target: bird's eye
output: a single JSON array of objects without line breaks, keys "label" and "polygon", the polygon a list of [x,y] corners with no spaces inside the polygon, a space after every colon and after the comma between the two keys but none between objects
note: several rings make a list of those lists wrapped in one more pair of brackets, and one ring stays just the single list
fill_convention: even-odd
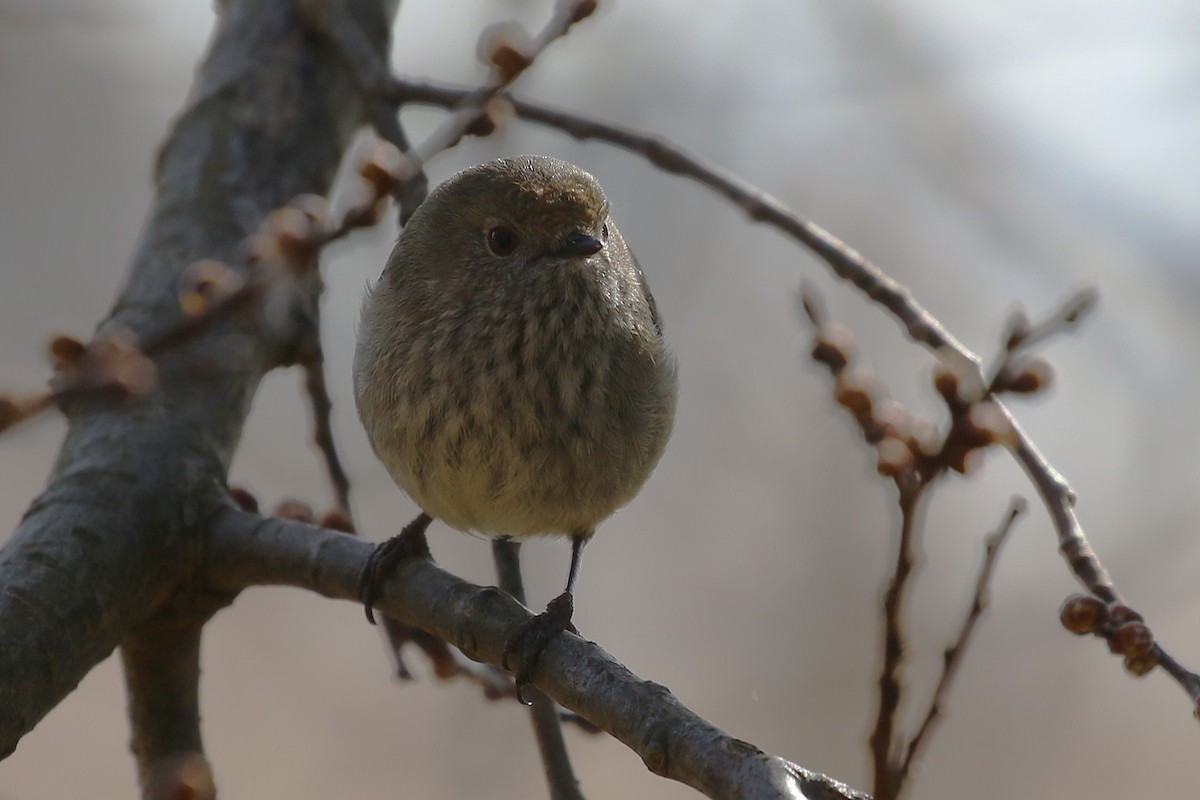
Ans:
[{"label": "bird's eye", "polygon": [[602,237],[603,239],[607,240],[609,233],[609,229],[607,225],[608,224],[604,224],[601,229]]},{"label": "bird's eye", "polygon": [[487,243],[490,250],[497,256],[508,256],[519,246],[519,236],[509,228],[502,226],[498,226],[491,229],[487,235]]}]

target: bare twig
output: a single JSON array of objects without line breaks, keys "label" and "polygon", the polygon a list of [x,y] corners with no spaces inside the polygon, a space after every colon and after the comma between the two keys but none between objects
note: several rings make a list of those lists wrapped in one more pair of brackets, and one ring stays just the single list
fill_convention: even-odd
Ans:
[{"label": "bare twig", "polygon": [[[754,220],[770,224],[813,250],[841,278],[847,280],[888,311],[899,321],[911,338],[933,350],[949,366],[984,388],[980,357],[961,344],[903,287],[837,238],[802,217],[765,192],[666,138],[645,134],[595,119],[512,99],[512,109],[522,119],[560,130],[576,138],[604,141],[638,154],[663,170],[692,179],[743,209]],[[1010,431],[1012,443],[1009,449],[1037,490],[1057,533],[1059,551],[1074,576],[1090,592],[1108,603],[1123,602],[1102,563],[1087,541],[1074,509],[1075,494],[1065,478],[1051,465],[1003,403],[993,399],[994,406]],[[469,92],[465,89],[393,78],[387,90],[397,104],[418,103],[453,109]],[[1180,665],[1159,645],[1154,646],[1162,665],[1200,709],[1200,676]]]},{"label": "bare twig", "polygon": [[[300,283],[315,278],[319,250],[359,228],[375,225],[392,180],[388,175],[389,152],[377,150],[360,166],[360,173],[369,190],[367,199],[348,210],[334,226],[325,226],[325,199],[315,195],[302,195],[266,216],[259,229],[241,243],[242,273],[218,261],[204,260],[193,263],[182,275],[179,300],[182,316],[157,330],[137,336],[122,328],[108,328],[85,345],[67,336],[54,337],[49,348],[57,371],[48,390],[21,399],[0,395],[0,433],[55,406],[61,406],[78,397],[125,396],[150,392],[155,380],[153,360],[195,338],[221,322],[252,310],[272,292],[294,283],[301,293]],[[341,489],[336,472],[341,472],[335,453],[325,455],[338,498],[348,494],[348,484]],[[299,349],[311,349],[311,343],[305,340]],[[303,331],[307,340],[313,338],[311,329]],[[322,436],[317,413],[318,437]]]},{"label": "bare twig", "polygon": [[[336,49],[364,98],[372,126],[378,135],[402,153],[410,150],[410,144],[394,108],[377,90],[386,83],[388,72],[384,61],[369,44],[369,39],[365,31],[340,3],[333,3],[326,0],[302,0],[298,4],[303,20],[309,29],[325,37]],[[423,170],[417,170],[408,181],[397,181],[392,189],[400,209],[400,222],[404,225],[424,199],[428,188],[428,180]]]},{"label": "bare twig", "polygon": [[[563,736],[557,703],[535,687],[528,687],[524,691],[530,704],[531,721],[541,757],[552,800],[583,800],[584,797],[573,769]],[[520,568],[520,543],[497,538],[492,544],[493,555],[499,587],[520,603],[525,604],[526,600]]]},{"label": "bare twig", "polygon": [[1030,324],[1023,313],[1014,314],[1010,319],[1004,347],[1006,354],[1012,354],[1020,350],[1029,348],[1044,341],[1051,336],[1077,325],[1092,311],[1099,299],[1097,291],[1092,288],[1087,288],[1070,297],[1057,309],[1049,314],[1040,323]]},{"label": "bare twig", "polygon": [[905,656],[903,625],[903,602],[914,563],[913,545],[915,532],[917,507],[922,493],[920,488],[910,492],[902,492],[899,501],[902,518],[901,532],[895,567],[883,600],[884,630],[883,662],[879,679],[879,705],[873,730],[869,738],[873,761],[873,793],[877,800],[890,800],[897,796],[900,785],[893,770],[895,729],[903,691],[900,681],[900,672]]},{"label": "bare twig", "polygon": [[[392,81],[386,64],[367,48],[360,47],[361,35],[345,16],[327,10],[324,3],[307,0],[303,4],[310,27],[322,33],[335,45],[350,68],[357,84],[372,105],[376,130],[382,138],[396,145],[401,157],[395,169],[398,180],[392,190],[402,205],[402,223],[416,210],[409,184],[418,183],[418,197],[423,197],[425,189],[424,165],[435,155],[455,145],[463,136],[473,133],[485,135],[493,131],[496,123],[490,106],[553,42],[566,35],[574,24],[590,16],[596,8],[595,0],[560,0],[552,17],[540,32],[527,43],[515,41],[513,36],[498,35],[490,42],[486,37],[481,44],[491,68],[488,80],[477,88],[462,91],[446,107],[455,112],[416,147],[409,147],[396,120],[395,103],[390,100]],[[387,114],[376,113],[380,103],[389,110]]]},{"label": "bare twig", "polygon": [[[848,280],[895,316],[914,340],[925,344],[949,360],[965,362],[977,369],[980,359],[952,336],[935,318],[916,301],[909,290],[889,277],[860,254],[814,223],[801,217],[773,196],[669,139],[636,131],[599,120],[513,99],[512,108],[519,118],[560,130],[575,138],[601,140],[640,155],[664,171],[692,179],[730,200],[754,220],[770,224],[806,246],[828,263],[838,277]],[[395,79],[387,88],[397,103],[418,103],[452,108],[468,94],[466,90],[441,85]]]},{"label": "bare twig", "polygon": [[1023,312],[1017,311],[1010,316],[1001,351],[996,358],[982,395],[1012,392],[1024,393],[1040,390],[1050,378],[1048,365],[1038,360],[1023,359],[1022,354],[1056,334],[1066,331],[1080,323],[1095,306],[1099,295],[1094,289],[1088,288],[1076,293],[1038,323],[1031,323]]},{"label": "bare twig", "polygon": [[338,455],[332,431],[331,420],[332,406],[325,377],[323,350],[318,342],[301,360],[304,377],[306,394],[309,399],[313,417],[314,441],[322,456],[331,485],[336,505],[350,515],[350,482]]},{"label": "bare twig", "polygon": [[940,717],[945,700],[964,657],[970,638],[979,619],[987,604],[987,594],[1001,547],[1013,528],[1016,521],[1026,510],[1026,504],[1023,498],[1013,498],[1000,527],[986,538],[985,555],[976,583],[970,608],[953,643],[944,653],[943,670],[936,686],[927,712],[920,726],[908,744],[902,760],[896,767],[896,783],[900,789],[927,741],[928,735]]},{"label": "bare twig", "polygon": [[6,395],[0,395],[0,433],[38,415],[53,406],[56,398],[51,390],[44,390],[26,397],[18,397]]}]

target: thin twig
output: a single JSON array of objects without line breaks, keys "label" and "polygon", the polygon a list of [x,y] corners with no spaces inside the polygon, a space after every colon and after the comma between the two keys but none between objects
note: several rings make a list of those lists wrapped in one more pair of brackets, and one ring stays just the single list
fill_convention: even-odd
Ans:
[{"label": "thin twig", "polygon": [[[396,145],[402,154],[397,168],[399,184],[396,190],[403,201],[406,185],[415,180],[422,182],[421,196],[424,192],[423,166],[435,155],[453,146],[471,132],[489,133],[495,128],[487,110],[489,103],[504,93],[512,84],[552,43],[566,35],[574,24],[590,16],[596,5],[595,0],[560,0],[550,20],[526,47],[504,40],[496,40],[489,56],[493,65],[487,81],[474,89],[464,90],[445,106],[455,112],[416,147],[408,147],[392,113],[386,119],[373,114],[380,136]],[[350,67],[356,83],[371,103],[383,102],[393,113],[395,104],[391,100],[391,78],[384,63],[367,49],[360,46],[361,36],[342,15],[332,14],[321,8],[325,4],[305,2],[311,27],[325,34],[337,47]],[[403,220],[410,214],[413,207],[401,209]]]},{"label": "thin twig", "polygon": [[[852,283],[895,316],[914,340],[924,343],[945,357],[964,361],[978,369],[980,359],[952,336],[943,325],[918,303],[907,288],[896,282],[860,254],[814,223],[801,217],[773,196],[673,141],[590,118],[510,98],[515,113],[522,119],[555,128],[575,138],[601,140],[640,155],[664,171],[692,179],[730,200],[754,220],[770,224],[802,243],[827,262],[838,276]],[[452,109],[467,94],[467,90],[442,85],[395,79],[388,89],[396,103],[418,103]]]},{"label": "thin twig", "polygon": [[1008,355],[1023,349],[1027,349],[1058,333],[1078,324],[1095,306],[1098,300],[1098,292],[1093,288],[1087,288],[1070,297],[1057,309],[1039,323],[1031,325],[1022,315],[1015,315],[1010,324],[1009,335],[1006,340],[1005,349]]},{"label": "thin twig", "polygon": [[[542,761],[552,800],[583,800],[579,782],[573,770],[563,737],[558,707],[556,702],[535,687],[527,687],[523,690],[530,703],[531,720]],[[525,595],[519,562],[520,544],[506,539],[496,539],[491,543],[499,587],[520,603],[525,604]]]},{"label": "thin twig", "polygon": [[[388,75],[386,64],[377,54],[377,49],[370,46],[369,38],[363,29],[340,3],[332,3],[327,0],[302,0],[298,5],[305,23],[310,30],[322,35],[334,46],[363,97],[372,126],[379,136],[394,145],[402,154],[410,149],[410,144],[393,105],[380,95],[378,88],[385,85]],[[428,180],[423,170],[417,170],[409,180],[398,182],[393,186],[393,194],[399,204],[401,225],[405,224],[427,194]]]},{"label": "thin twig", "polygon": [[[848,281],[898,319],[910,337],[932,349],[948,366],[986,387],[978,356],[953,337],[910,293],[851,248],[761,190],[668,139],[639,132],[594,119],[510,98],[514,112],[522,119],[562,131],[575,138],[604,141],[641,156],[663,170],[696,181],[743,209],[753,220],[770,224],[813,250],[838,276]],[[1056,530],[1059,551],[1074,576],[1089,592],[1108,603],[1123,602],[1099,558],[1090,547],[1074,510],[1075,493],[1065,479],[1045,458],[1002,401],[992,399],[1012,432],[1011,453],[1035,486]],[[386,89],[397,104],[416,103],[452,109],[469,91],[462,88],[394,78]],[[1188,694],[1194,704],[1200,705],[1200,676],[1181,665],[1157,644],[1154,650],[1164,668]]]},{"label": "thin twig", "polygon": [[1000,549],[1013,528],[1016,521],[1026,510],[1024,498],[1016,497],[1011,500],[1008,510],[999,528],[988,536],[985,543],[985,556],[976,583],[970,608],[953,643],[945,652],[942,672],[931,699],[928,710],[920,726],[908,744],[903,759],[897,768],[896,781],[898,788],[902,786],[927,740],[928,735],[941,715],[941,711],[967,649],[972,633],[988,602],[987,594],[998,559]]},{"label": "thin twig", "polygon": [[894,570],[883,599],[884,625],[883,664],[878,682],[879,688],[879,706],[873,731],[869,738],[872,753],[874,777],[873,795],[878,800],[891,800],[898,795],[900,784],[893,768],[894,758],[895,727],[903,694],[900,675],[905,655],[903,623],[903,609],[905,594],[914,564],[914,545],[917,509],[925,485],[920,485],[909,491],[901,491],[899,502],[902,515],[901,533]]},{"label": "thin twig", "polygon": [[323,349],[317,340],[301,360],[301,366],[304,372],[305,392],[309,399],[313,417],[314,441],[322,456],[332,488],[335,502],[340,509],[350,515],[350,481],[343,467],[337,451],[332,431],[331,418],[332,406],[325,377]]},{"label": "thin twig", "polygon": [[1080,323],[1095,306],[1098,300],[1098,294],[1095,289],[1089,288],[1076,293],[1038,323],[1030,323],[1025,315],[1018,311],[1011,316],[1000,353],[996,358],[983,395],[997,393],[1005,389],[1004,381],[1011,377],[1011,372],[1021,363],[1018,356],[1055,335],[1066,331]]}]

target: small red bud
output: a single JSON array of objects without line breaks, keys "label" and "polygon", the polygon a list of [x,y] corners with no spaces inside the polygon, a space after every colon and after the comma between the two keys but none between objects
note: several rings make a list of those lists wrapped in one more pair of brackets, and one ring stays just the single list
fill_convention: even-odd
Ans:
[{"label": "small red bud", "polygon": [[844,326],[837,324],[830,324],[821,328],[815,340],[810,356],[816,361],[825,365],[835,374],[845,368],[854,357],[856,349],[856,342],[850,330]]},{"label": "small red bud", "polygon": [[228,490],[230,498],[243,510],[252,513],[257,513],[259,508],[258,502],[252,493],[243,487],[239,486],[229,486]]},{"label": "small red bud", "polygon": [[1155,668],[1158,664],[1158,659],[1151,653],[1139,655],[1126,655],[1124,658],[1124,667],[1128,673],[1135,677],[1141,677],[1147,674]]},{"label": "small red bud", "polygon": [[1145,620],[1142,615],[1128,606],[1120,603],[1115,603],[1108,606],[1109,624],[1114,627],[1118,627],[1128,622],[1141,622]]},{"label": "small red bud", "polygon": [[1102,629],[1108,621],[1109,609],[1103,602],[1094,596],[1081,594],[1073,594],[1066,599],[1060,609],[1060,620],[1066,629],[1078,635],[1095,633]]},{"label": "small red bud", "polygon": [[963,404],[959,394],[960,381],[958,376],[951,370],[943,366],[936,369],[934,373],[934,385],[937,392],[950,408],[957,408]]},{"label": "small red bud", "polygon": [[320,518],[317,524],[322,527],[347,533],[355,533],[355,528],[353,522],[349,514],[346,510],[339,507],[335,507],[326,510]]},{"label": "small red bud", "polygon": [[1053,370],[1049,363],[1041,359],[1031,359],[1020,364],[1015,365],[1004,371],[998,379],[995,387],[996,391],[1010,392],[1017,394],[1032,394],[1046,389],[1049,385],[1053,378]]},{"label": "small red bud", "polygon": [[1129,657],[1139,657],[1147,655],[1152,649],[1155,643],[1152,631],[1144,622],[1131,621],[1118,626],[1109,638],[1109,647],[1112,652]]},{"label": "small red bud", "polygon": [[78,363],[86,351],[86,345],[78,339],[72,336],[61,334],[53,337],[48,344],[48,350],[51,361],[55,369],[63,369]]}]

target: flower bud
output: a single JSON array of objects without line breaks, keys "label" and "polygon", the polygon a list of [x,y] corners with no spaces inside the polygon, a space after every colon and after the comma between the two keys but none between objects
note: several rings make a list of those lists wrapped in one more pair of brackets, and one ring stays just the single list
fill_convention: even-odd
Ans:
[{"label": "flower bud", "polygon": [[1066,629],[1078,635],[1082,635],[1096,633],[1102,629],[1108,621],[1109,609],[1103,602],[1094,596],[1076,593],[1069,596],[1060,607],[1060,620]]}]

